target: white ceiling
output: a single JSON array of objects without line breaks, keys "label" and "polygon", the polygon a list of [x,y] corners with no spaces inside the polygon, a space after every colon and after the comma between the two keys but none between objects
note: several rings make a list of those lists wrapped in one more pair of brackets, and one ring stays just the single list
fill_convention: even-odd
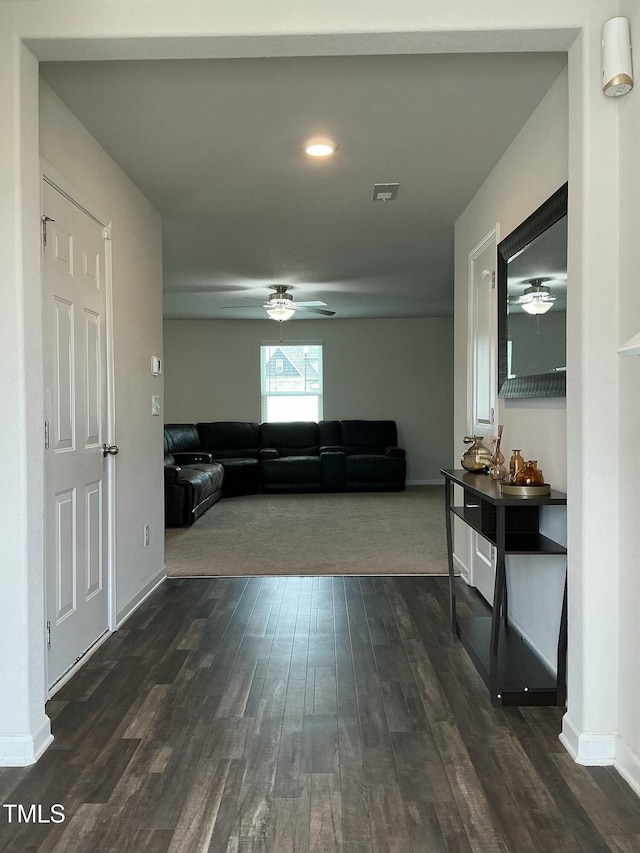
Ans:
[{"label": "white ceiling", "polygon": [[[565,65],[566,54],[523,53],[153,61],[43,62],[41,74],[163,216],[165,316],[175,318],[263,319],[265,313],[246,298],[265,300],[270,284],[290,284],[297,301],[324,300],[339,318],[438,316],[453,314],[453,224]],[[330,137],[339,147],[333,158],[315,161],[303,153],[302,143],[315,136]],[[400,182],[397,201],[371,202],[373,183]]]}]

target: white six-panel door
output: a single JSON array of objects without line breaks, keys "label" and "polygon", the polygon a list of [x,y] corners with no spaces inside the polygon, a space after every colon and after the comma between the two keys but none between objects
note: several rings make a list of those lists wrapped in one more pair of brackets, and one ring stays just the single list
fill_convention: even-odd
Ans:
[{"label": "white six-panel door", "polygon": [[46,221],[46,243],[43,247],[45,392],[45,545],[46,605],[48,629],[48,685],[53,685],[108,628],[108,540],[109,482],[107,466],[114,462],[103,456],[103,444],[106,440],[107,396],[105,229],[95,220],[45,181],[43,185],[43,211]]}]

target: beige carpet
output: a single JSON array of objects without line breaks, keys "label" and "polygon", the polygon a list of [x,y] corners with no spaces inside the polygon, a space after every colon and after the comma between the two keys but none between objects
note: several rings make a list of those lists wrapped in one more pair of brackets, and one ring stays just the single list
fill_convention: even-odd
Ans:
[{"label": "beige carpet", "polygon": [[411,487],[399,493],[280,495],[256,495],[225,499],[219,502],[187,529],[167,529],[165,539],[165,559],[168,576],[173,576],[378,574],[447,574],[444,502],[444,487]]}]

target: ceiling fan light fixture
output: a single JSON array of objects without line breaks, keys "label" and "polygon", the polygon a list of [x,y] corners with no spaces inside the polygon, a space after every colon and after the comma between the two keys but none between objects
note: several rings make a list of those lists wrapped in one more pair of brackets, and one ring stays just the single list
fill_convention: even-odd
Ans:
[{"label": "ceiling fan light fixture", "polygon": [[551,295],[550,288],[542,283],[543,279],[531,279],[529,288],[526,288],[523,294],[518,301],[523,310],[532,315],[538,315],[543,314],[549,311],[555,301],[555,297]]},{"label": "ceiling fan light fixture", "polygon": [[291,306],[290,302],[286,300],[272,300],[271,302],[264,306],[269,317],[274,320],[281,322],[288,320],[295,315],[295,308]]},{"label": "ceiling fan light fixture", "polygon": [[523,310],[532,315],[538,315],[546,313],[552,306],[552,301],[544,301],[538,298],[527,303],[523,303],[522,306]]}]

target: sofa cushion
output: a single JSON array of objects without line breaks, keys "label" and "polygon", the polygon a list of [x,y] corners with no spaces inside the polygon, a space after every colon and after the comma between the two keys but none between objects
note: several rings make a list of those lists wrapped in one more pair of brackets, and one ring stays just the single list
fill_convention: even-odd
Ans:
[{"label": "sofa cushion", "polygon": [[183,452],[197,451],[200,450],[200,442],[198,433],[194,424],[164,424],[165,446],[165,450],[172,454]]},{"label": "sofa cushion", "polygon": [[377,454],[356,454],[345,457],[347,488],[351,490],[405,490],[406,463],[404,458],[384,456]]},{"label": "sofa cushion", "polygon": [[215,458],[221,459],[230,458],[257,458],[259,447],[259,424],[252,422],[200,422],[196,426],[201,448],[211,452]]},{"label": "sofa cushion", "polygon": [[261,463],[263,483],[263,490],[268,491],[318,491],[321,487],[322,481],[321,456],[290,456],[266,460]]},{"label": "sofa cushion", "polygon": [[261,482],[260,462],[256,458],[238,457],[236,458],[223,458],[218,460],[224,469],[223,497],[231,497],[259,493]]},{"label": "sofa cushion", "polygon": [[217,491],[222,488],[224,472],[222,465],[218,463],[209,464],[205,463],[200,463],[192,465],[179,467],[177,479],[177,483],[188,482],[192,488],[196,504],[198,503],[211,493]]},{"label": "sofa cushion", "polygon": [[318,424],[314,422],[275,422],[271,423],[263,423],[260,428],[261,448],[273,448],[277,450],[279,457],[300,456],[318,456],[320,445]]},{"label": "sofa cushion", "polygon": [[340,421],[334,420],[324,420],[319,422],[318,426],[319,434],[319,443],[321,447],[337,447],[342,445],[342,434]]},{"label": "sofa cushion", "polygon": [[360,420],[341,421],[342,437],[342,443],[346,454],[384,454],[387,447],[397,445],[397,430],[395,421],[387,420],[378,421]]}]

